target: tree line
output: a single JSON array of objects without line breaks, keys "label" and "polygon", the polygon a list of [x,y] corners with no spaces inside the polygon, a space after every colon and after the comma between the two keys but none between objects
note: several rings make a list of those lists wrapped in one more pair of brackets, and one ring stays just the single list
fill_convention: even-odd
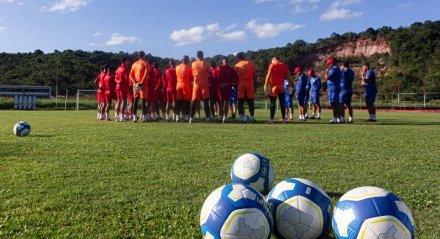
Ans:
[{"label": "tree line", "polygon": [[[278,47],[246,52],[247,58],[251,59],[256,64],[257,92],[262,92],[262,86],[266,72],[272,56],[279,56],[281,60],[287,63],[292,67],[300,62],[304,68],[311,67],[314,59],[304,60],[304,56],[316,53],[330,52],[341,44],[362,39],[383,39],[390,45],[391,53],[375,55],[369,58],[361,57],[353,57],[339,60],[349,60],[354,67],[368,61],[375,69],[387,69],[379,75],[379,94],[386,92],[395,92],[398,84],[402,92],[420,92],[424,90],[428,92],[440,92],[440,21],[415,22],[411,26],[398,28],[384,27],[377,29],[369,28],[365,31],[358,33],[348,32],[341,35],[336,33],[327,38],[319,39],[313,43],[308,43],[303,40],[297,40],[282,47]],[[67,90],[73,95],[77,89],[94,89],[93,80],[99,72],[99,67],[104,64],[118,65],[121,58],[125,56],[135,58],[136,53],[128,53],[124,52],[114,53],[99,51],[90,52],[79,50],[74,50],[55,51],[51,53],[45,53],[39,49],[29,53],[0,53],[0,84],[23,85],[41,85],[52,86],[54,93],[57,86],[61,95]],[[151,60],[158,63],[161,69],[165,69],[170,59],[148,55]],[[233,55],[224,56],[217,55],[207,59],[219,62],[222,57],[229,57],[232,63],[235,59]]]}]

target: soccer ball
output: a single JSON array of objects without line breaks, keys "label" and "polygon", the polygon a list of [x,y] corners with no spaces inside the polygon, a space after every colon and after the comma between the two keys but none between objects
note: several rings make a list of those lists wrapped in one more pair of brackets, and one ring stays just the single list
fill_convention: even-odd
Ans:
[{"label": "soccer ball", "polygon": [[324,190],[323,190],[316,184],[308,180],[299,178],[290,178],[279,183],[272,189],[268,196],[268,202],[272,209],[272,215],[274,219],[275,232],[284,238],[293,239],[308,239],[325,238],[328,233],[330,225],[332,209],[331,200]]},{"label": "soccer ball", "polygon": [[241,120],[242,123],[251,123],[252,122],[252,118],[251,117],[246,115],[247,116],[243,116],[243,118]]},{"label": "soccer ball", "polygon": [[205,201],[202,208],[200,218],[200,224],[203,238],[208,239],[217,239],[224,238],[231,239],[235,238],[262,239],[266,239],[270,238],[272,231],[272,221],[271,212],[269,206],[262,195],[256,190],[249,186],[241,184],[227,184],[217,189],[211,193]]},{"label": "soccer ball", "polygon": [[29,135],[31,128],[30,124],[24,121],[19,121],[21,122],[16,123],[13,128],[13,131],[15,135],[20,137]]},{"label": "soccer ball", "polygon": [[368,239],[372,238],[377,239],[413,239],[415,225],[410,211],[406,204],[394,194],[381,188],[368,186],[354,189],[344,194],[337,203],[334,212],[332,220],[332,226],[335,234],[338,239]]},{"label": "soccer ball", "polygon": [[244,154],[237,158],[233,164],[231,170],[231,178],[233,183],[239,183],[249,185],[253,187],[263,194],[269,192],[272,186],[274,178],[274,171],[271,163],[269,159],[258,153],[253,152]]}]

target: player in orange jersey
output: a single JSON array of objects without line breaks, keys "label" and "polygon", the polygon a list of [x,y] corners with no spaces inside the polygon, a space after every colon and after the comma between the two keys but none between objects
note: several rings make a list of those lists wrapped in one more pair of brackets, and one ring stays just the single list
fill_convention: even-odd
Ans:
[{"label": "player in orange jersey", "polygon": [[133,122],[137,122],[138,118],[137,117],[137,111],[139,100],[141,100],[142,115],[141,120],[145,123],[147,120],[146,115],[147,111],[146,106],[146,101],[148,92],[147,83],[151,69],[150,70],[150,66],[146,60],[146,56],[144,51],[140,51],[138,54],[138,59],[132,66],[130,73],[130,79],[133,83],[134,94],[133,115]]},{"label": "player in orange jersey", "polygon": [[197,60],[192,63],[192,71],[194,78],[193,93],[191,102],[190,121],[189,119],[190,124],[193,120],[194,114],[197,104],[202,100],[204,105],[205,117],[206,122],[210,122],[211,118],[209,102],[210,96],[209,87],[210,65],[204,59],[204,55],[202,51],[197,51]]},{"label": "player in orange jersey", "polygon": [[254,114],[254,82],[255,66],[253,62],[245,59],[245,56],[243,52],[239,52],[236,56],[238,63],[234,66],[238,76],[238,108],[241,122],[245,122],[245,118],[244,101],[246,99],[249,108],[250,118],[251,122],[255,121]]},{"label": "player in orange jersey", "polygon": [[284,63],[280,61],[278,57],[273,57],[267,73],[264,86],[264,90],[267,95],[267,85],[270,84],[270,94],[269,92],[270,100],[270,118],[268,122],[270,124],[274,124],[274,118],[276,107],[276,100],[278,96],[279,101],[283,123],[285,123],[286,121],[285,113],[286,115],[285,106],[285,97],[284,80],[289,78],[289,70],[288,66]]},{"label": "player in orange jersey", "polygon": [[179,116],[181,111],[184,117],[185,121],[189,121],[190,109],[190,103],[192,96],[191,83],[193,80],[193,75],[189,57],[185,55],[182,60],[181,64],[176,67],[176,76],[177,80],[176,85],[176,113],[175,122],[179,121]]}]

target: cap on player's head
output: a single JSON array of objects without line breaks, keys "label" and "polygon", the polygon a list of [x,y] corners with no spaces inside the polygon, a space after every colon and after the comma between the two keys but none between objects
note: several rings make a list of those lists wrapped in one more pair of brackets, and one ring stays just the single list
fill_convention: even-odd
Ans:
[{"label": "cap on player's head", "polygon": [[308,72],[308,76],[311,77],[315,75],[315,73],[313,69],[309,69]]},{"label": "cap on player's head", "polygon": [[236,54],[236,58],[239,60],[244,60],[245,57],[243,52],[240,52]]},{"label": "cap on player's head", "polygon": [[138,54],[138,58],[140,59],[144,59],[146,55],[144,51],[139,51]]},{"label": "cap on player's head", "polygon": [[197,58],[199,59],[203,59],[204,55],[203,51],[199,50],[198,52],[197,50]]},{"label": "cap on player's head", "polygon": [[336,59],[333,57],[331,57],[327,59],[326,64],[327,65],[335,65],[336,63]]},{"label": "cap on player's head", "polygon": [[302,72],[302,68],[299,66],[298,66],[294,68],[294,72],[292,73],[297,74]]},{"label": "cap on player's head", "polygon": [[184,64],[188,64],[190,61],[189,56],[185,55],[184,55],[182,59],[182,61]]}]

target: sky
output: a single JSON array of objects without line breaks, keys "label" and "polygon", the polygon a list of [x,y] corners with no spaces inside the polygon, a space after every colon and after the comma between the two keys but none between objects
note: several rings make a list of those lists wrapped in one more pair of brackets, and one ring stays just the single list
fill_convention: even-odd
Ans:
[{"label": "sky", "polygon": [[280,47],[301,39],[311,43],[320,38],[327,38],[333,33],[357,32],[365,31],[368,27],[378,28],[385,26],[397,27],[410,25],[415,22],[434,21],[440,20],[440,0],[434,0],[216,0],[50,0],[0,0],[0,52],[14,53],[19,52],[32,52],[39,49],[47,53],[69,49],[73,50],[119,52],[134,52],[140,50],[161,57],[180,58],[184,55],[194,56],[197,50],[203,50],[206,56],[233,54],[242,51]]}]

